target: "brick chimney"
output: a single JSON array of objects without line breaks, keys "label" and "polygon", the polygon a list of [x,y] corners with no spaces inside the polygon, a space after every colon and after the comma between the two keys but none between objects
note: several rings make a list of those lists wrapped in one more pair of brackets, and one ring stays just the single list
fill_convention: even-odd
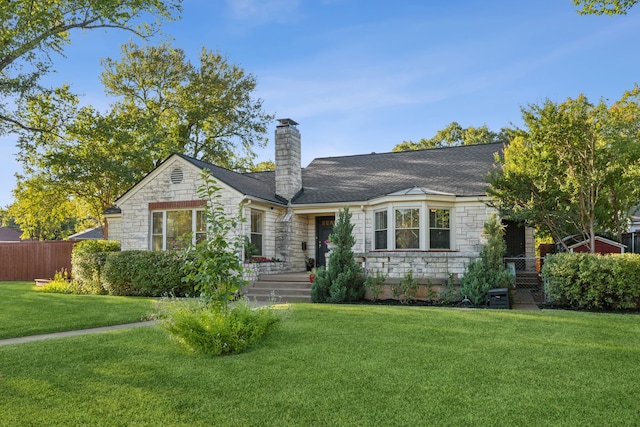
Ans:
[{"label": "brick chimney", "polygon": [[276,194],[289,200],[302,188],[301,157],[301,140],[300,133],[296,127],[299,124],[292,120],[288,119],[278,119],[279,123],[276,128],[275,133],[275,170]]}]

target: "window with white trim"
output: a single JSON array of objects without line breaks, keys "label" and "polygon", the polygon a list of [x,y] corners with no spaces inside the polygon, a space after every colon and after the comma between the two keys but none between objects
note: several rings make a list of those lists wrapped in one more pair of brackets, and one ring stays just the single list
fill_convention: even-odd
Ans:
[{"label": "window with white trim", "polygon": [[395,249],[420,249],[420,209],[416,208],[395,208]]},{"label": "window with white trim", "polygon": [[388,247],[387,239],[388,231],[388,214],[386,210],[382,211],[375,212],[375,249],[387,249]]},{"label": "window with white trim", "polygon": [[203,241],[206,235],[206,223],[203,210],[189,209],[183,209],[179,210],[158,210],[152,212],[152,223],[151,227],[152,233],[151,250],[169,250],[185,248],[190,243],[194,244],[198,242]]},{"label": "window with white trim", "polygon": [[256,250],[255,255],[262,256],[263,252],[263,212],[255,209],[251,209],[250,234],[250,240]]},{"label": "window with white trim", "polygon": [[430,209],[429,218],[429,245],[430,249],[450,249],[451,245],[450,240],[450,209]]}]

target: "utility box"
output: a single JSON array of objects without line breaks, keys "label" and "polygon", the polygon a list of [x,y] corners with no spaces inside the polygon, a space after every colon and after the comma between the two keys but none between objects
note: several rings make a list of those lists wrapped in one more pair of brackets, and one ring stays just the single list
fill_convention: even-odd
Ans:
[{"label": "utility box", "polygon": [[509,293],[507,288],[497,288],[495,289],[490,289],[488,293],[489,299],[489,308],[496,309],[510,309]]}]

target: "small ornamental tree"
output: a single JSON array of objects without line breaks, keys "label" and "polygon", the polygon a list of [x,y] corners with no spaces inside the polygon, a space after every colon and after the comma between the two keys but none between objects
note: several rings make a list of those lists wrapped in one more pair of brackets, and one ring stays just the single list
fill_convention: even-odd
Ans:
[{"label": "small ornamental tree", "polygon": [[183,267],[184,281],[192,285],[208,301],[221,304],[225,306],[246,283],[242,277],[244,269],[239,256],[243,247],[243,238],[236,233],[238,223],[244,220],[239,216],[231,217],[226,214],[223,206],[219,200],[221,188],[217,186],[215,181],[204,169],[202,175],[203,183],[198,190],[198,196],[207,202],[205,209],[206,238],[195,245],[190,245],[184,250],[185,262]]},{"label": "small ornamental tree", "polygon": [[355,261],[352,248],[355,242],[352,232],[354,227],[350,220],[349,206],[339,211],[338,218],[334,226],[331,240],[337,246],[331,250],[328,269],[319,268],[313,283],[311,294],[313,302],[343,303],[363,299],[365,291],[363,270]]},{"label": "small ornamental tree", "polygon": [[484,225],[484,232],[488,237],[487,242],[482,249],[480,253],[480,257],[469,265],[465,274],[461,282],[461,294],[470,299],[474,305],[485,305],[489,289],[511,287],[513,283],[513,277],[506,269],[503,262],[503,258],[506,251],[506,244],[504,241],[504,227],[495,212]]},{"label": "small ornamental tree", "polygon": [[177,341],[189,350],[217,355],[240,353],[257,342],[280,322],[285,312],[280,313],[268,307],[253,310],[245,299],[230,305],[229,303],[246,283],[242,277],[244,271],[240,257],[243,246],[243,238],[237,232],[237,226],[243,219],[238,215],[234,217],[228,216],[219,200],[221,196],[214,180],[203,170],[202,177],[204,184],[198,189],[198,196],[208,202],[205,213],[207,231],[205,240],[189,247],[183,252],[185,261],[183,269],[184,281],[193,285],[194,289],[201,292],[202,298],[195,301],[188,301],[173,299],[162,301],[158,306],[159,324]]}]

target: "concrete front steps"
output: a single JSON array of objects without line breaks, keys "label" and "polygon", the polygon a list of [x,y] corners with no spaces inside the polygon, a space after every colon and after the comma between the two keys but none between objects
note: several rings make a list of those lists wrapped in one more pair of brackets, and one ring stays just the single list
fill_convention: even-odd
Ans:
[{"label": "concrete front steps", "polygon": [[249,300],[268,301],[273,297],[275,303],[296,302],[311,302],[311,285],[308,272],[301,272],[299,273],[288,273],[268,275],[260,275],[257,281],[251,282],[248,286],[243,289],[243,293]]}]

